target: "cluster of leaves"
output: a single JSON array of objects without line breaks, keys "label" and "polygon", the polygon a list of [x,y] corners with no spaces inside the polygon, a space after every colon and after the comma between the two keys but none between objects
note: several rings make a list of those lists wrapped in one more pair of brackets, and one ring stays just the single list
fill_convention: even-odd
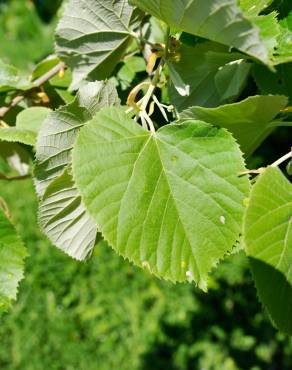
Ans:
[{"label": "cluster of leaves", "polygon": [[269,323],[268,316],[261,310],[248,268],[248,261],[243,252],[230,256],[221,263],[210,281],[208,295],[201,292],[192,284],[172,284],[153,277],[114,254],[103,242],[99,243],[88,263],[82,263],[68,258],[50,245],[37,227],[36,213],[37,207],[32,181],[28,179],[22,182],[22,190],[27,197],[15,197],[20,185],[16,182],[7,187],[5,182],[0,182],[0,193],[6,200],[13,215],[17,228],[30,252],[30,258],[26,259],[25,279],[21,284],[19,298],[10,311],[1,318],[0,333],[0,370],[23,370],[47,368],[51,370],[70,369],[106,370],[110,369],[129,370],[191,370],[195,369],[218,370],[240,370],[244,369],[261,370],[277,370],[290,369],[292,364],[292,338],[276,331]]},{"label": "cluster of leaves", "polygon": [[[90,256],[97,241],[102,238],[119,254],[157,276],[174,282],[193,281],[203,290],[208,290],[208,274],[236,246],[248,255],[259,296],[277,327],[286,333],[292,333],[291,309],[292,285],[291,265],[292,261],[292,190],[290,182],[277,167],[291,157],[291,147],[286,148],[287,154],[267,168],[253,171],[260,176],[251,182],[244,162],[278,126],[291,126],[292,18],[292,11],[282,19],[270,0],[249,1],[221,0],[182,1],[177,3],[166,0],[149,0],[89,1],[70,0],[66,5],[56,31],[56,55],[46,59],[36,67],[31,78],[22,78],[13,67],[2,64],[0,72],[0,88],[10,109],[21,101],[23,110],[11,124],[5,107],[0,132],[0,155],[23,177],[28,173],[31,154],[35,149],[34,178],[39,204],[38,218],[42,230],[56,246],[74,258],[82,260]],[[1,174],[10,180],[14,175]],[[31,145],[34,149],[28,149],[22,145]],[[23,92],[15,97],[15,91]],[[71,69],[66,71],[64,63]]]}]

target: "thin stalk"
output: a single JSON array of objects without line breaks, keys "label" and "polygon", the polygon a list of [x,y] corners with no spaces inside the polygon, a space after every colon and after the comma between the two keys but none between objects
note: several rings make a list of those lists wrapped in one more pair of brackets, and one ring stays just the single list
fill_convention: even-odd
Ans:
[{"label": "thin stalk", "polygon": [[165,41],[165,46],[164,55],[165,61],[168,57],[169,50],[170,38],[170,27],[167,28],[167,29]]},{"label": "thin stalk", "polygon": [[290,152],[283,156],[273,163],[272,162],[271,167],[276,167],[280,165],[287,160],[291,158],[292,158],[292,149]]},{"label": "thin stalk", "polygon": [[24,99],[26,94],[33,89],[39,87],[49,80],[63,69],[65,68],[65,63],[61,62],[54,67],[42,76],[41,76],[33,82],[34,86],[30,89],[28,90],[24,93],[15,97],[8,106],[2,107],[0,109],[0,118],[5,116],[6,113],[11,109],[16,106]]},{"label": "thin stalk", "polygon": [[31,175],[30,174],[26,175],[18,176],[9,177],[1,173],[0,174],[0,180],[10,181],[21,180],[25,180],[31,178]]}]

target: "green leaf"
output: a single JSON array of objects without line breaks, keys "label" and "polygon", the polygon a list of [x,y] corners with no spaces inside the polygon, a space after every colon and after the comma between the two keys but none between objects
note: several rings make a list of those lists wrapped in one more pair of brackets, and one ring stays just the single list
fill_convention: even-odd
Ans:
[{"label": "green leaf", "polygon": [[125,114],[121,108],[102,109],[80,132],[73,150],[73,172],[76,183],[86,207],[95,220],[103,236],[116,251],[139,266],[146,268],[158,276],[175,281],[193,280],[203,289],[207,289],[207,274],[227,252],[231,250],[240,233],[243,211],[243,201],[249,190],[248,178],[237,176],[244,166],[238,146],[230,134],[225,130],[216,128],[204,122],[192,121],[187,123],[166,125],[154,134],[145,130]]},{"label": "green leaf", "polygon": [[278,14],[277,11],[272,11],[271,13],[263,15],[258,14],[269,5],[270,5],[271,1],[262,0],[255,2],[251,0],[241,0],[240,4],[246,17],[259,28],[261,38],[266,46],[266,47],[269,52],[269,56],[274,65],[290,62],[292,61],[292,12],[284,19],[279,22],[277,18]]},{"label": "green leaf", "polygon": [[243,13],[237,4],[237,0],[227,0],[223,2],[220,0],[184,0],[175,2],[168,0],[132,0],[131,2],[145,11],[164,21],[171,26],[186,32],[229,46],[235,47],[241,51],[258,59],[267,64],[269,64],[268,52],[259,35],[259,30],[248,20],[244,17]]},{"label": "green leaf", "polygon": [[182,120],[188,119],[192,120],[197,119],[226,128],[230,131],[237,140],[246,156],[250,155],[266,138],[275,128],[270,124],[278,113],[287,105],[288,99],[284,96],[274,95],[276,96],[269,95],[271,96],[252,96],[238,103],[223,105],[216,108],[207,108],[196,106],[182,112],[181,117]]},{"label": "green leaf", "polygon": [[280,26],[280,34],[278,37],[278,43],[275,54],[275,64],[285,63],[292,62],[292,11],[291,11],[288,16],[288,17],[279,22]]},{"label": "green leaf", "polygon": [[288,164],[286,168],[287,172],[289,176],[292,176],[292,159]]},{"label": "green leaf", "polygon": [[286,95],[289,99],[292,105],[292,63],[285,63],[275,67],[276,72],[271,71],[263,65],[255,64],[253,66],[253,75],[255,79],[257,85],[261,93],[266,95],[269,94],[277,94]]},{"label": "green leaf", "polygon": [[128,89],[135,78],[136,74],[139,72],[145,72],[146,68],[145,60],[141,57],[136,56],[132,56],[132,57],[126,59],[123,66],[122,67],[119,71],[117,75],[118,78],[121,84],[122,89]]},{"label": "green leaf", "polygon": [[97,228],[95,223],[88,214],[85,209],[70,173],[71,153],[77,134],[82,126],[97,112],[104,106],[119,105],[119,100],[116,90],[111,82],[89,83],[80,89],[74,102],[52,113],[44,123],[38,138],[35,173],[37,190],[40,196],[39,213],[39,222],[48,238],[59,248],[74,258],[81,260],[87,257],[94,247],[97,232]]},{"label": "green leaf", "polygon": [[86,211],[82,203],[80,195],[69,172],[66,169],[63,174],[54,180],[48,187],[41,201],[39,209],[39,223],[43,229],[44,233],[48,236],[52,243],[72,257],[78,260],[83,260],[90,254],[94,246],[97,233],[97,228],[95,223]]},{"label": "green leaf", "polygon": [[90,0],[84,1],[74,0],[70,0],[66,6],[62,17],[56,32],[56,50],[61,59],[65,61],[73,71],[73,80],[71,88],[75,89],[79,87],[82,80],[100,80],[108,78],[125,52],[132,38],[132,30],[137,24],[137,17],[138,13],[129,5],[127,0],[114,1],[110,0]]},{"label": "green leaf", "polygon": [[240,6],[244,12],[244,15],[254,24],[259,28],[261,40],[264,42],[269,53],[269,57],[272,59],[273,58],[274,50],[277,45],[277,38],[280,33],[280,28],[278,23],[277,16],[278,15],[276,11],[264,15],[260,15],[261,12],[267,8],[273,2],[270,0],[259,0],[255,1],[251,0],[240,0]]},{"label": "green leaf", "polygon": [[269,52],[270,59],[273,60],[274,53],[276,48],[278,44],[278,42],[277,38],[279,37],[280,33],[280,29],[277,18],[277,12],[272,12],[271,14],[258,16],[254,18],[252,18],[253,23],[260,29],[260,34],[261,38],[266,46],[266,47]]},{"label": "green leaf", "polygon": [[55,55],[51,55],[49,56],[37,64],[34,69],[32,74],[32,78],[33,80],[38,78],[42,76],[49,71],[54,67],[60,62],[60,59]]},{"label": "green leaf", "polygon": [[[191,106],[197,105],[209,107],[213,107],[219,105],[224,99],[232,97],[235,91],[240,92],[247,74],[241,74],[241,79],[234,79],[234,71],[243,68],[238,64],[234,64],[233,68],[228,68],[227,64],[237,60],[242,60],[242,54],[229,52],[227,48],[221,45],[210,42],[205,42],[193,47],[182,44],[179,50],[180,58],[180,62],[174,62],[168,61],[169,71],[172,83],[169,87],[169,94],[171,103],[180,111]],[[226,93],[222,98],[221,94],[224,89]],[[223,72],[220,70],[226,66]],[[221,77],[224,72],[224,78]],[[229,94],[230,90],[231,96]]]},{"label": "green leaf", "polygon": [[18,172],[19,175],[23,176],[28,174],[29,170],[30,158],[31,160],[30,156],[26,150],[22,146],[17,143],[13,143],[5,142],[0,141],[0,155],[9,165],[11,167]]},{"label": "green leaf", "polygon": [[4,63],[0,60],[0,92],[5,92],[13,90],[25,90],[30,89],[33,85],[30,83],[28,78],[19,75],[18,70],[14,67],[10,65],[8,65]]},{"label": "green leaf", "polygon": [[0,128],[0,140],[11,142],[17,142],[33,146],[35,145],[37,134],[40,128],[42,123],[50,112],[50,109],[42,107],[32,107],[26,109],[22,111],[18,114],[15,127],[4,128]]},{"label": "green leaf", "polygon": [[244,11],[245,14],[249,16],[256,16],[268,7],[273,1],[274,0],[240,0],[240,6]]},{"label": "green leaf", "polygon": [[24,274],[24,259],[27,255],[27,252],[15,230],[15,229],[5,215],[1,207],[0,208],[0,311],[8,309],[11,305],[12,301],[16,299],[17,293],[18,285]]},{"label": "green leaf", "polygon": [[274,324],[282,331],[292,335],[292,311],[291,307],[292,295],[292,186],[278,168],[269,167],[259,177],[252,189],[244,224],[244,235],[246,252],[249,257],[254,278],[259,297],[261,301],[267,309]]},{"label": "green leaf", "polygon": [[239,59],[228,63],[220,68],[219,69],[215,76],[215,84],[222,101],[233,98],[236,98],[241,92],[246,83],[250,71],[251,65],[250,63],[243,59]]},{"label": "green leaf", "polygon": [[36,163],[35,172],[36,188],[39,195],[43,195],[49,183],[57,177],[62,174],[65,168],[71,161],[71,151],[77,134],[80,128],[103,106],[119,104],[119,99],[115,88],[113,84],[109,82],[93,82],[85,85],[80,89],[74,102],[50,113],[46,120],[44,121],[39,133],[36,148]]}]

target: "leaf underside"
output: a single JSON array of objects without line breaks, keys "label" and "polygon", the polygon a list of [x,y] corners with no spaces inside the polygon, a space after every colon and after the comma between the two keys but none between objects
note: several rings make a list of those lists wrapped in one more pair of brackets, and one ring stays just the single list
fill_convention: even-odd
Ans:
[{"label": "leaf underside", "polygon": [[69,172],[66,169],[63,174],[57,178],[49,185],[41,202],[39,208],[39,222],[43,229],[46,235],[48,235],[52,243],[60,247],[65,253],[78,260],[84,260],[91,252],[94,246],[97,232],[97,228],[95,223],[85,210],[79,193]]},{"label": "leaf underside", "polygon": [[35,182],[40,199],[38,219],[41,227],[52,243],[72,257],[79,260],[85,259],[91,252],[95,244],[97,229],[96,224],[87,213],[70,173],[71,159],[71,151],[77,135],[81,127],[97,112],[104,106],[119,105],[119,99],[113,83],[107,82],[87,83],[80,89],[74,102],[50,114],[43,124],[38,137],[35,173]]},{"label": "leaf underside", "polygon": [[244,235],[246,252],[249,257],[254,278],[258,294],[261,301],[266,308],[273,322],[282,331],[292,335],[292,188],[291,184],[285,177],[278,168],[269,167],[259,178],[252,189],[248,208],[246,214],[244,225]]},{"label": "leaf underside", "polygon": [[81,130],[73,150],[73,172],[75,181],[84,201],[86,207],[96,222],[104,237],[117,252],[142,267],[147,268],[157,276],[174,281],[194,280],[202,289],[206,289],[208,273],[224,254],[231,249],[239,235],[243,213],[243,200],[249,189],[248,178],[236,176],[244,167],[240,152],[236,143],[228,132],[199,121],[194,121],[179,125],[172,124],[164,127],[154,134],[143,129],[127,116],[120,108],[103,109]]},{"label": "leaf underside", "polygon": [[66,6],[62,17],[56,31],[56,51],[61,58],[72,68],[73,74],[73,81],[71,87],[74,89],[79,87],[82,80],[101,80],[107,78],[120,60],[127,48],[132,38],[131,33],[131,29],[134,25],[136,21],[137,12],[129,5],[127,0],[114,1],[110,0],[70,0]]},{"label": "leaf underside", "polygon": [[132,0],[131,2],[143,10],[164,21],[171,26],[177,29],[229,46],[235,47],[243,52],[260,60],[264,63],[269,64],[268,52],[264,44],[260,38],[259,29],[246,19],[238,5],[236,0],[183,0],[174,2],[169,0]]}]

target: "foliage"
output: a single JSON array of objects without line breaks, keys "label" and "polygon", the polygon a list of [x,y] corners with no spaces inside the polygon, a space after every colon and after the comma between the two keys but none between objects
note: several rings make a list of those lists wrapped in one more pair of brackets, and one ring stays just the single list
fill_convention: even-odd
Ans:
[{"label": "foliage", "polygon": [[53,370],[68,369],[82,369],[157,370],[165,369],[178,370],[191,370],[203,367],[207,370],[218,370],[227,369],[236,370],[247,369],[282,370],[291,368],[292,340],[273,329],[258,302],[248,268],[248,261],[242,252],[227,259],[217,268],[208,294],[198,291],[193,284],[172,284],[154,278],[148,273],[140,270],[113,253],[102,243],[95,250],[90,260],[84,263],[69,259],[57,249],[52,247],[37,228],[36,214],[37,204],[31,180],[22,182],[22,190],[27,197],[14,197],[20,185],[16,182],[7,187],[5,182],[0,182],[0,190],[12,212],[15,224],[30,252],[30,257],[26,259],[25,278],[22,283],[18,300],[10,312],[1,318],[0,333],[0,367],[4,370],[24,370],[48,368]]},{"label": "foliage", "polygon": [[1,262],[0,273],[0,312],[11,305],[11,301],[16,298],[17,290],[19,281],[23,278],[24,262],[24,258],[26,255],[26,251],[14,228],[11,223],[10,223],[4,210],[0,206],[0,258]]},{"label": "foliage", "polygon": [[12,63],[16,66],[22,69],[27,69],[32,67],[34,63],[40,60],[50,53],[53,45],[53,33],[55,25],[55,20],[47,24],[43,24],[39,18],[35,7],[32,1],[26,0],[10,0],[7,2],[0,3],[0,37],[1,41],[0,58],[4,59],[7,63]]},{"label": "foliage", "polygon": [[[285,5],[280,11],[271,1],[227,0],[206,0],[173,2],[166,0],[77,1],[70,0],[65,4],[56,32],[56,53],[35,66],[31,76],[23,77],[14,67],[0,63],[0,89],[3,106],[0,110],[1,123],[0,132],[0,153],[8,166],[0,176],[7,180],[20,180],[29,176],[32,161],[35,156],[33,175],[39,204],[38,219],[43,231],[55,245],[74,258],[81,260],[94,253],[93,247],[107,244],[124,257],[161,278],[182,282],[193,282],[204,291],[212,286],[211,273],[221,260],[238,249],[244,249],[249,258],[260,300],[267,308],[274,324],[284,332],[292,334],[291,317],[291,244],[290,231],[292,209],[290,201],[291,185],[277,168],[292,157],[291,142],[283,150],[282,156],[265,168],[247,169],[245,163],[256,150],[260,150],[265,140],[279,127],[291,127],[291,93],[289,72],[292,64],[291,29],[292,10],[287,13]],[[267,199],[261,197],[263,182],[276,186]],[[271,243],[261,234],[265,227],[271,227]],[[273,283],[266,288],[266,276],[275,276]],[[265,263],[272,273],[257,265]],[[22,118],[32,116],[33,123]],[[44,120],[48,108],[53,109]],[[285,208],[285,216],[277,210]],[[271,84],[266,80],[272,75]]]},{"label": "foliage", "polygon": [[[272,319],[280,329],[290,332],[292,327],[290,307],[289,303],[292,298],[290,263],[292,256],[292,252],[290,246],[292,242],[291,213],[292,189],[291,185],[278,169],[270,167],[260,176],[251,193],[250,205],[246,214],[245,227],[246,231],[245,236],[245,241],[247,248],[247,254],[250,258],[251,262],[251,266],[260,298],[267,308],[270,314]],[[278,292],[278,299],[274,300],[274,292]],[[266,281],[270,281],[268,285]]]}]

